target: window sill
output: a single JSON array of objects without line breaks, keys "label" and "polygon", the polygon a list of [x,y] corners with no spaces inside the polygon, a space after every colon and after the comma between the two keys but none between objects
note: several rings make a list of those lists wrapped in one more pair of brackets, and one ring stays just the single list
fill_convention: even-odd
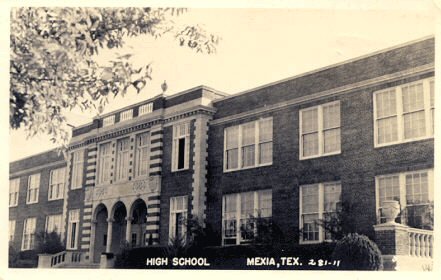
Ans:
[{"label": "window sill", "polygon": [[9,208],[16,207],[19,205],[17,204],[15,205],[9,205]]},{"label": "window sill", "polygon": [[37,201],[33,202],[26,202],[26,205],[36,204],[39,202]]},{"label": "window sill", "polygon": [[178,172],[183,171],[190,170],[190,168],[182,168],[184,169],[179,169],[171,170],[171,172]]},{"label": "window sill", "polygon": [[49,199],[48,197],[48,201],[52,201],[63,200],[64,199],[62,196],[61,198],[57,198]]},{"label": "window sill", "polygon": [[341,150],[339,151],[330,153],[319,155],[310,156],[304,157],[300,157],[299,160],[305,160],[318,158],[332,156],[339,155],[341,154]]},{"label": "window sill", "polygon": [[233,169],[224,169],[223,172],[226,173],[238,171],[246,170],[262,167],[271,166],[273,163],[272,162],[270,163],[261,164],[259,165],[246,167]]},{"label": "window sill", "polygon": [[374,148],[380,148],[385,147],[392,146],[409,143],[412,142],[417,142],[427,140],[434,139],[434,136],[424,136],[426,137],[421,137],[417,138],[409,139],[401,141],[397,141],[388,143],[377,144],[377,143],[374,144]]}]

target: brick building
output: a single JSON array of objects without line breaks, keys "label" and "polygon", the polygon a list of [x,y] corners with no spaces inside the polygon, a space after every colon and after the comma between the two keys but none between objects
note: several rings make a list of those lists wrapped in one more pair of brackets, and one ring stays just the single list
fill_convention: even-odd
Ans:
[{"label": "brick building", "polygon": [[53,150],[10,163],[9,213],[9,242],[17,249],[23,251],[35,249],[36,235],[45,231],[55,231],[64,237],[64,227],[63,222],[65,214],[64,201],[67,191],[65,187],[65,178],[66,162],[62,154],[59,154]]},{"label": "brick building", "polygon": [[[396,221],[406,226],[405,231],[412,235],[411,228],[429,228],[427,214],[433,201],[434,129],[434,38],[426,38],[229,96],[207,87],[202,86],[169,96],[159,95],[151,99],[96,118],[90,123],[74,129],[66,163],[58,160],[59,167],[67,166],[65,179],[66,191],[58,206],[62,215],[67,250],[80,252],[84,260],[98,262],[102,252],[117,253],[125,241],[133,246],[165,245],[172,239],[186,236],[185,220],[196,217],[202,225],[212,228],[218,245],[245,244],[260,235],[256,228],[256,219],[269,221],[281,230],[281,240],[306,244],[323,242],[331,238],[316,221],[328,219],[340,209],[351,212],[351,224],[354,230],[367,235],[378,242],[387,256],[398,253],[380,239],[397,229],[374,227],[384,222],[381,210],[385,201],[397,200],[402,210]],[[17,183],[14,178],[30,175],[34,161],[25,161],[29,168],[17,162],[11,163],[11,189],[20,184],[20,192],[25,191],[24,179]],[[25,235],[15,207],[10,207],[10,219],[16,221],[14,242],[20,242],[20,236]],[[418,244],[432,242],[431,234],[420,230]],[[41,217],[49,206],[49,201],[38,208]],[[18,207],[31,207],[20,202]],[[24,193],[18,197],[24,202]]]}]

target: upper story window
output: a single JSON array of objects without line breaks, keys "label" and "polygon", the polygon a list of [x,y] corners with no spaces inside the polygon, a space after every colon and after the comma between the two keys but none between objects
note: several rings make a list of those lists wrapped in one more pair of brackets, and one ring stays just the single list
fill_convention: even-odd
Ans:
[{"label": "upper story window", "polygon": [[34,249],[35,245],[36,224],[36,219],[35,217],[33,218],[28,218],[24,220],[23,234],[22,243],[22,250],[29,250]]},{"label": "upper story window", "polygon": [[135,172],[135,176],[137,177],[142,176],[146,176],[148,175],[149,165],[149,148],[150,132],[144,132],[146,133],[138,134],[136,137],[136,153]]},{"label": "upper story window", "polygon": [[139,112],[138,114],[139,116],[147,114],[153,111],[153,103],[151,102],[140,106],[139,108]]},{"label": "upper story window", "polygon": [[117,181],[126,180],[128,179],[129,163],[130,142],[130,138],[128,136],[127,138],[119,139],[117,142],[117,154],[116,175],[116,179]]},{"label": "upper story window", "polygon": [[259,120],[225,128],[224,133],[224,139],[225,143],[224,147],[224,170],[228,171],[261,166],[272,164],[273,144],[273,118],[266,118]]},{"label": "upper story window", "polygon": [[259,225],[267,225],[268,227],[271,225],[272,209],[272,190],[262,190],[260,191],[256,191],[223,195],[222,216],[222,245],[233,245],[246,243],[250,243],[258,237],[265,239],[264,232],[259,232]]},{"label": "upper story window", "polygon": [[98,178],[98,182],[101,184],[106,183],[110,183],[111,177],[112,152],[112,145],[110,142],[102,144],[99,147],[99,153]]},{"label": "upper story window", "polygon": [[387,145],[424,139],[433,136],[434,132],[434,81],[430,79],[423,80],[379,91],[374,93],[375,147],[378,147]]},{"label": "upper story window", "polygon": [[61,236],[62,228],[62,215],[60,214],[58,215],[50,215],[46,217],[45,232],[48,233],[54,232]]},{"label": "upper story window", "polygon": [[29,176],[28,181],[27,195],[26,204],[38,203],[36,202],[38,202],[39,193],[40,179],[40,174],[38,173],[39,174],[34,174]]},{"label": "upper story window", "polygon": [[19,188],[20,182],[20,178],[16,178],[9,181],[9,207],[17,206],[18,204]]},{"label": "upper story window", "polygon": [[108,116],[104,118],[103,119],[103,127],[106,127],[114,124],[115,122],[115,115],[111,115],[109,116]]},{"label": "upper story window", "polygon": [[14,220],[9,220],[9,242],[15,241],[14,240],[15,232],[16,221]]},{"label": "upper story window", "polygon": [[132,119],[133,117],[133,109],[129,109],[129,110],[124,111],[120,113],[120,122],[121,122]]},{"label": "upper story window", "polygon": [[382,206],[384,201],[389,200],[395,200],[399,202],[401,211],[396,221],[417,228],[429,228],[433,227],[433,200],[433,170],[420,170],[416,171],[406,172],[401,173],[376,176],[376,182],[377,200],[378,218],[380,223],[385,222],[382,212]]},{"label": "upper story window", "polygon": [[188,202],[188,196],[180,196],[178,197],[170,197],[170,216],[169,237],[172,243],[174,239],[178,239],[185,243],[186,235],[187,220]]},{"label": "upper story window", "polygon": [[73,159],[72,176],[72,180],[71,189],[78,189],[82,187],[83,179],[84,158],[84,150],[79,150],[74,152],[73,153]]},{"label": "upper story window", "polygon": [[317,157],[336,154],[340,153],[341,149],[341,144],[340,135],[341,131],[340,116],[340,102],[336,101],[300,110],[300,159],[304,159]]},{"label": "upper story window", "polygon": [[48,192],[48,200],[51,200],[62,199],[64,195],[65,174],[65,168],[60,168],[51,171],[49,187]]},{"label": "upper story window", "polygon": [[173,146],[172,151],[173,149],[172,160],[172,171],[184,170],[189,168],[190,138],[190,123],[189,122],[185,123],[178,124],[173,126]]},{"label": "upper story window", "polygon": [[341,186],[340,182],[330,182],[328,183],[324,183],[300,186],[300,227],[302,234],[300,240],[303,243],[315,243],[333,239],[330,234],[330,233],[324,230],[324,228],[319,224],[324,221],[329,221],[337,212],[337,208],[341,201]]}]

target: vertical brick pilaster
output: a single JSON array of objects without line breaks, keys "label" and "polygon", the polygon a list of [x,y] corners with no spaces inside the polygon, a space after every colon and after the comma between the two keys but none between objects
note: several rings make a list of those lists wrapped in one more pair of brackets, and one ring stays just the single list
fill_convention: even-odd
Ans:
[{"label": "vertical brick pilaster", "polygon": [[393,223],[383,223],[385,224],[374,225],[375,235],[375,241],[383,255],[409,255],[409,238],[408,231],[409,227],[401,224]]}]

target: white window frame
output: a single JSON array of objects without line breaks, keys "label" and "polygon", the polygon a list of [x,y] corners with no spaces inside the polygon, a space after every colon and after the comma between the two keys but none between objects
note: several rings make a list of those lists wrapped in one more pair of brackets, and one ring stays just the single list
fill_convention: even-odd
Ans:
[{"label": "white window frame", "polygon": [[[189,169],[190,143],[190,133],[191,135],[190,128],[191,130],[190,122],[184,122],[173,125],[173,132],[172,155],[172,172],[178,171],[185,170]],[[184,148],[184,168],[179,168],[179,139],[185,139]],[[184,134],[181,134],[180,131],[181,126],[185,126],[184,130]]]},{"label": "white window frame", "polygon": [[[431,110],[436,108],[431,106],[430,101],[430,83],[435,81],[432,77],[420,80],[409,83],[401,84],[395,87],[380,90],[373,93],[373,99],[374,115],[373,119],[374,123],[374,147],[376,148],[398,144],[422,140],[432,138],[434,137],[434,131],[432,123],[432,115]],[[405,113],[403,113],[403,101],[402,88],[405,87],[414,85],[422,83],[423,87],[423,94],[425,122],[425,135],[408,139],[404,139],[404,117]],[[376,95],[393,89],[395,90],[396,107],[397,121],[397,129],[398,139],[399,140],[385,143],[378,143],[377,106],[377,100]]]},{"label": "white window frame", "polygon": [[120,118],[119,122],[123,122],[129,120],[133,118],[133,109],[130,109],[120,112]]},{"label": "white window frame", "polygon": [[[45,228],[45,232],[47,233],[56,232],[61,238],[63,230],[62,214],[57,214],[55,215],[50,215],[46,216]],[[54,229],[55,227],[55,231]]]},{"label": "white window frame", "polygon": [[[331,182],[326,182],[313,184],[301,185],[299,188],[299,229],[302,230],[303,228],[303,188],[314,186],[318,186],[318,220],[323,220],[325,212],[324,205],[324,194],[325,194],[324,190],[327,185],[332,185],[336,184],[340,186],[340,200],[336,203],[341,203],[342,187],[340,181],[333,181]],[[300,234],[299,239],[299,244],[314,244],[323,242],[331,240],[325,240],[325,229],[319,225],[318,226],[319,236],[318,240],[303,240],[303,234]]]},{"label": "white window frame", "polygon": [[[176,229],[175,224],[176,226],[176,214],[182,214],[183,219],[182,230],[182,241],[185,242],[186,240],[187,229],[188,213],[188,196],[177,196],[175,197],[171,197],[170,200],[170,208],[169,229],[169,242],[172,242],[173,239],[176,238],[175,234]],[[178,200],[182,200],[183,207],[182,209],[178,209],[173,206],[176,206]]]},{"label": "white window frame", "polygon": [[[68,216],[68,226],[66,248],[69,249],[74,250],[78,248],[78,244],[79,240],[78,239],[79,235],[80,219],[80,210],[78,209],[73,209],[75,210],[70,210]],[[75,223],[75,232],[72,232],[72,228]]]},{"label": "white window frame", "polygon": [[[36,173],[29,176],[28,179],[27,193],[26,204],[31,204],[38,203],[39,198],[40,180],[40,173]],[[33,200],[31,200],[31,194],[34,190],[35,192],[35,199]],[[31,185],[32,182],[36,183],[34,184],[36,185]],[[36,178],[37,179],[32,179],[32,178]]]},{"label": "white window frame", "polygon": [[110,126],[114,124],[115,124],[115,115],[111,115],[109,116],[108,116],[104,118],[103,119],[103,125],[101,126],[105,127]]},{"label": "white window frame", "polygon": [[[273,124],[273,117],[267,117],[265,118],[261,118],[257,120],[251,122],[247,122],[242,124],[228,127],[224,128],[224,146],[223,157],[223,173],[230,172],[240,170],[244,170],[258,167],[269,166],[273,164],[273,157],[274,151],[272,152],[271,157],[271,162],[259,163],[260,157],[260,127],[259,123],[265,121],[271,120]],[[249,124],[254,124],[254,130],[255,134],[254,139],[254,165],[243,167],[242,147],[244,147],[242,139],[242,130],[244,126],[251,125]],[[238,159],[237,168],[228,168],[227,155],[227,130],[237,127],[238,131]],[[272,136],[271,141],[267,141],[266,143],[272,142],[271,143],[273,146],[274,136],[274,129],[271,130]]]},{"label": "white window frame", "polygon": [[144,115],[152,112],[153,110],[153,102],[149,102],[149,103],[141,105],[142,106],[139,106],[138,112],[138,116]]},{"label": "white window frame", "polygon": [[35,245],[36,225],[37,221],[36,217],[32,217],[30,218],[26,218],[24,221],[21,251],[22,249],[22,251],[34,249]]},{"label": "white window frame", "polygon": [[[341,154],[341,135],[342,130],[341,121],[341,104],[339,100],[330,102],[306,108],[299,110],[299,159],[304,160],[334,155]],[[325,153],[324,151],[325,147],[324,138],[324,132],[331,129],[324,129],[323,108],[327,106],[332,106],[337,104],[339,105],[340,123],[338,127],[330,128],[335,129],[340,128],[340,148],[336,151]],[[317,109],[317,116],[318,126],[317,130],[318,136],[318,154],[314,155],[306,156],[303,155],[303,112],[309,111]]]},{"label": "white window frame", "polygon": [[19,192],[20,182],[20,178],[16,178],[9,180],[9,207],[14,207],[18,205]]},{"label": "white window frame", "polygon": [[[107,184],[112,180],[112,175],[111,177],[112,169],[111,167],[112,163],[112,151],[113,149],[112,142],[104,142],[106,143],[101,143],[99,144],[98,155],[98,185]],[[103,145],[104,147],[106,145],[110,146],[109,147],[109,153],[104,156],[102,153],[103,149]],[[108,170],[104,170],[106,161],[108,161]],[[106,172],[108,176],[108,180],[103,180],[106,178],[105,173]]]},{"label": "white window frame", "polygon": [[[66,169],[67,168],[64,167],[52,170],[51,170],[50,174],[50,178],[48,192],[48,201],[63,199],[64,195],[65,179]],[[53,182],[55,176],[58,181],[56,182]],[[54,192],[54,190],[56,194],[58,193],[58,196],[53,196]],[[59,178],[61,175],[61,181]],[[59,192],[55,191],[56,189]]]},{"label": "white window frame", "polygon": [[[417,173],[422,173],[427,172],[428,188],[428,195],[429,201],[434,202],[434,173],[433,169],[424,169],[420,170],[409,171],[396,173],[379,175],[375,177],[376,206],[377,223],[380,223],[380,218],[381,220],[380,213],[381,208],[380,201],[380,192],[379,187],[380,189],[379,179],[394,176],[398,176],[399,182],[399,192],[400,202],[399,200],[401,210],[405,209],[407,206],[406,191],[407,193],[406,186],[406,175]],[[412,204],[415,205],[425,205],[428,203],[422,203],[420,204]]]},{"label": "white window frame", "polygon": [[[135,145],[136,149],[135,153],[136,159],[135,157],[134,175],[135,178],[146,177],[150,176],[149,175],[150,163],[150,140],[151,138],[150,131],[147,131],[139,133],[135,136]],[[147,135],[147,143],[144,143],[144,145],[140,146],[138,141],[140,136],[142,135]],[[143,151],[145,148],[147,152],[147,160],[146,162],[142,162],[143,156],[144,156]],[[141,164],[142,164],[147,167],[146,168],[146,174],[141,174]]]},{"label": "white window frame", "polygon": [[16,223],[16,220],[9,220],[9,224],[8,226],[9,230],[8,231],[9,237],[8,241],[11,242],[15,241],[14,240],[15,234]]},{"label": "white window frame", "polygon": [[[242,239],[241,232],[241,221],[242,217],[241,208],[242,204],[241,200],[241,196],[245,194],[251,194],[253,197],[253,217],[258,218],[261,210],[261,206],[259,204],[259,194],[265,192],[271,192],[271,216],[260,217],[263,218],[267,218],[272,219],[272,206],[273,204],[272,189],[264,189],[262,190],[258,190],[254,191],[244,192],[228,194],[223,195],[222,200],[222,230],[221,234],[222,238],[222,246],[237,245],[252,241],[253,240],[246,240]],[[234,238],[226,237],[225,234],[225,223],[226,215],[225,211],[226,207],[226,196],[232,196],[235,201],[236,205],[236,212],[235,216],[236,226],[236,235]],[[236,240],[236,244],[225,244],[226,239]]]},{"label": "white window frame", "polygon": [[[130,165],[129,167],[130,159],[130,151],[131,142],[130,137],[123,137],[116,140],[116,154],[115,175],[115,182],[121,182],[128,181],[129,173]],[[123,141],[127,141],[127,149],[120,151],[119,148],[120,143],[123,143]]]},{"label": "white window frame", "polygon": [[72,155],[73,160],[72,169],[72,180],[71,189],[81,189],[82,187],[83,182],[84,162],[85,162],[84,157],[85,151],[83,148],[82,150],[78,150],[73,152]]}]

